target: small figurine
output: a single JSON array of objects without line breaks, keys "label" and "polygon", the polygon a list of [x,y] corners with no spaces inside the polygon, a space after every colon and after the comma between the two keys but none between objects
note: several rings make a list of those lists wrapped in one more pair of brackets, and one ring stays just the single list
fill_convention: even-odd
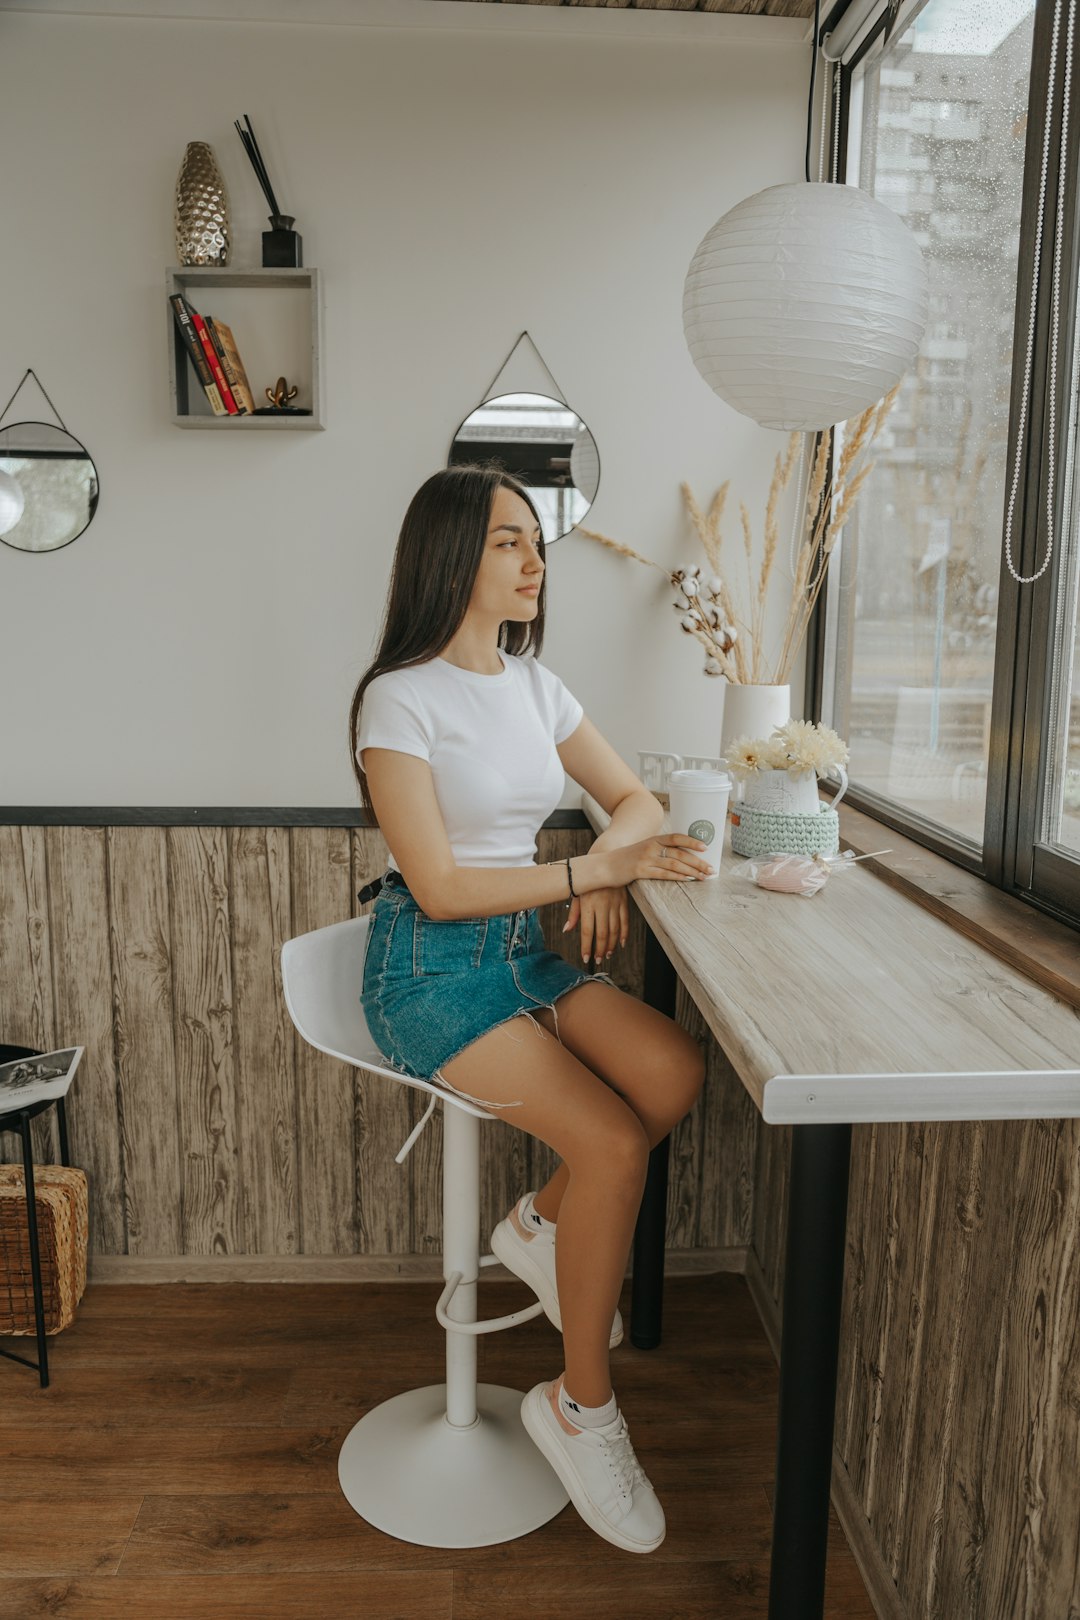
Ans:
[{"label": "small figurine", "polygon": [[275,408],[282,409],[287,408],[291,401],[296,397],[298,390],[296,385],[289,390],[285,376],[281,376],[273,389],[265,388],[265,396]]}]

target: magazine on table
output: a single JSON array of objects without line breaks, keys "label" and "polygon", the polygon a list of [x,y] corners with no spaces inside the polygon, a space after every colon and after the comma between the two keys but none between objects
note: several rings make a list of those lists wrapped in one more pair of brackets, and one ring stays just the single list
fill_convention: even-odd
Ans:
[{"label": "magazine on table", "polygon": [[51,1101],[65,1096],[85,1049],[78,1046],[0,1064],[0,1115],[28,1108],[45,1101]]}]

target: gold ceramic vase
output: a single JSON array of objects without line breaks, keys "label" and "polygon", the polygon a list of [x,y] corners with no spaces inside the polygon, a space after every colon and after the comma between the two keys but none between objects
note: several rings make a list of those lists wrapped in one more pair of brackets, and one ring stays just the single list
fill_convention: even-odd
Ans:
[{"label": "gold ceramic vase", "polygon": [[226,266],[230,252],[228,202],[224,182],[209,143],[196,141],[188,143],[177,180],[175,198],[175,227],[178,261],[180,265]]}]

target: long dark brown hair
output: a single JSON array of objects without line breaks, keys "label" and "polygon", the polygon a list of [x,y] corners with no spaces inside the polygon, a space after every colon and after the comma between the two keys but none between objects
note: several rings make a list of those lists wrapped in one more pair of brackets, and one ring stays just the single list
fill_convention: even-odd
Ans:
[{"label": "long dark brown hair", "polygon": [[[457,465],[435,472],[416,492],[405,515],[395,550],[378,651],[354,692],[348,722],[350,759],[366,813],[375,820],[365,773],[360,769],[356,748],[363,696],[369,684],[381,674],[427,662],[441,653],[463,622],[486,545],[492,506],[499,487],[509,489],[526,501],[538,525],[541,521],[527,489],[497,465]],[[542,647],[546,598],[546,572],[538,595],[536,617],[528,622],[502,621],[498,645],[514,656],[529,652],[538,656]],[[538,548],[542,561],[546,557],[542,537]]]}]

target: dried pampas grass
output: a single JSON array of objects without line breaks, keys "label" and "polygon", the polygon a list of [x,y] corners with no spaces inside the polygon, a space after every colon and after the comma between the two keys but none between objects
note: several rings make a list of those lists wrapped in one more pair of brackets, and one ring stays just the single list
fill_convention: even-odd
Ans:
[{"label": "dried pampas grass", "polygon": [[710,623],[706,612],[693,619],[695,598],[683,590],[683,579],[700,570],[670,571],[624,544],[584,527],[579,532],[604,546],[659,571],[687,597],[679,607],[682,627],[706,648],[706,672],[723,675],[733,684],[786,684],[804,639],[826,576],[829,559],[874,463],[862,459],[886,420],[899,391],[900,384],[848,425],[838,460],[833,458],[833,429],[826,429],[819,435],[807,487],[801,538],[791,577],[791,597],[776,660],[769,665],[764,644],[767,600],[779,549],[778,507],[798,460],[802,434],[791,433],[785,454],[776,456],[765,511],[762,561],[755,581],[753,569],[754,537],[749,513],[741,501],[739,508],[749,607],[747,615],[740,612],[723,565],[721,525],[731,481],[723,482],[705,513],[687,482],[680,486],[688,516],[713,573],[708,599],[724,622],[718,627]]}]

